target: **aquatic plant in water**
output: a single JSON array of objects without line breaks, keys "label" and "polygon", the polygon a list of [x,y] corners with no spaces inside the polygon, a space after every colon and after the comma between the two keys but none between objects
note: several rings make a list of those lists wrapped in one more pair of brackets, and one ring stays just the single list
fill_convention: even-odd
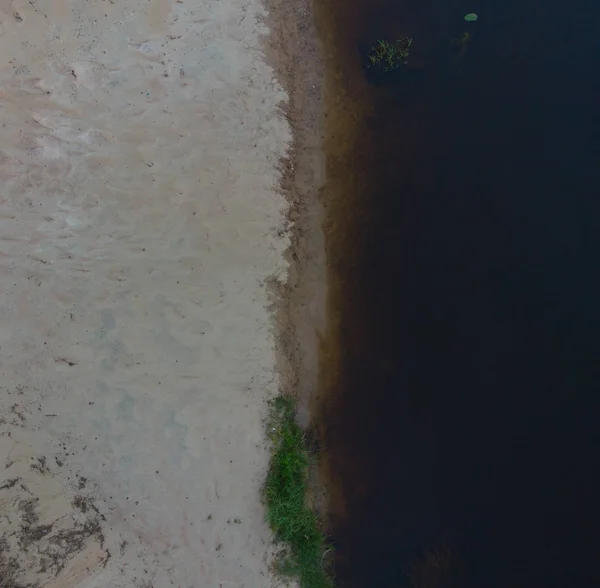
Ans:
[{"label": "aquatic plant in water", "polygon": [[367,66],[370,68],[378,68],[385,72],[389,72],[398,68],[406,63],[410,52],[409,50],[412,44],[412,38],[404,37],[394,42],[390,42],[383,40],[379,40],[372,48],[368,56]]}]

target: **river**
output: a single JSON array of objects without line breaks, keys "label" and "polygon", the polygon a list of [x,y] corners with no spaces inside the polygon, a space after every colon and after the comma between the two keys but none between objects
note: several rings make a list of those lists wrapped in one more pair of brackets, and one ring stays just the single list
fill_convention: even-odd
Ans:
[{"label": "river", "polygon": [[[321,425],[336,575],[340,587],[557,586],[591,585],[598,582],[598,503],[593,478],[599,464],[600,430],[598,426],[600,286],[596,268],[600,254],[600,169],[598,165],[600,38],[600,9],[589,0],[579,3],[576,12],[564,3],[463,1],[317,0],[317,20],[325,48],[327,69],[325,147],[327,182],[324,190],[329,281],[329,329],[323,349]],[[414,39],[405,73],[370,81],[360,63],[364,53],[378,38],[393,39],[406,35]],[[469,43],[461,52],[453,42],[469,32]],[[463,21],[467,12],[478,13],[477,23]]]}]

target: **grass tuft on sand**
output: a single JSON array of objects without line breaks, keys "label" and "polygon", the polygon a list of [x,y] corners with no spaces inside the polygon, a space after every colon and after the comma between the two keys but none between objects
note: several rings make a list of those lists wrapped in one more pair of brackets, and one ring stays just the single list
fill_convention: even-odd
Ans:
[{"label": "grass tuft on sand", "polygon": [[316,516],[306,503],[307,479],[309,456],[306,448],[304,433],[295,420],[296,413],[294,403],[290,398],[280,396],[271,400],[267,425],[270,439],[274,445],[264,489],[264,498],[266,506],[268,522],[275,535],[276,542],[284,545],[276,562],[276,569],[282,576],[298,579],[300,588],[333,588],[332,583],[323,567],[323,556],[326,550],[325,541]]}]

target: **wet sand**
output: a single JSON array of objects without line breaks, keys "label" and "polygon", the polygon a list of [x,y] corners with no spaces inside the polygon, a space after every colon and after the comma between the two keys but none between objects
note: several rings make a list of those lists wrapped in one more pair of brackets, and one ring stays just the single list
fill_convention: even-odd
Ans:
[{"label": "wet sand", "polygon": [[286,229],[290,205],[281,191],[282,161],[289,152],[292,131],[284,113],[287,96],[265,60],[266,14],[258,2],[135,0],[73,3],[62,0],[13,1],[0,7],[0,280],[0,367],[3,384],[0,399],[0,532],[2,581],[59,586],[269,586],[270,537],[259,496],[268,457],[263,432],[264,403],[286,377],[278,367],[272,302],[287,284],[289,235]]}]

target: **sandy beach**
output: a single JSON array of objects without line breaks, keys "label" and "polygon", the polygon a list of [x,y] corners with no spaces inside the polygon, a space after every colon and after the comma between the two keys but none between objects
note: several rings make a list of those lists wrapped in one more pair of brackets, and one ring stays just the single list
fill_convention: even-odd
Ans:
[{"label": "sandy beach", "polygon": [[0,575],[2,586],[188,588],[270,586],[270,534],[259,497],[269,454],[263,429],[266,400],[280,389],[271,291],[287,282],[289,236],[285,229],[288,203],[279,186],[281,165],[293,137],[284,113],[287,96],[264,57],[267,13],[257,0],[100,0],[93,2],[58,0],[2,0],[0,7]]}]

